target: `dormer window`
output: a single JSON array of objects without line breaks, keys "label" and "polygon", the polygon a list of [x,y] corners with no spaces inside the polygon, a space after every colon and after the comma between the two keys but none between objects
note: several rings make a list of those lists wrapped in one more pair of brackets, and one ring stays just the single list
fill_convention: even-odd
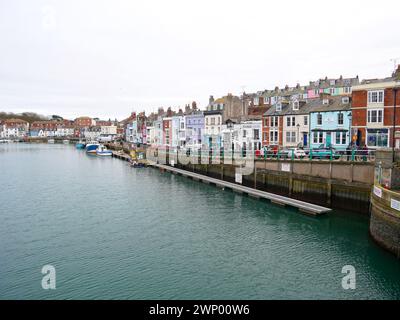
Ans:
[{"label": "dormer window", "polygon": [[335,80],[331,80],[330,83],[331,86],[334,86],[336,82]]},{"label": "dormer window", "polygon": [[329,103],[329,99],[323,99],[323,105],[328,105]]},{"label": "dormer window", "polygon": [[295,111],[299,110],[299,101],[295,100],[294,102],[293,100],[293,110]]},{"label": "dormer window", "polygon": [[342,104],[349,104],[350,100],[349,97],[342,97]]},{"label": "dormer window", "polygon": [[278,102],[276,105],[276,111],[280,112],[281,110],[282,112],[282,106],[281,102]]}]

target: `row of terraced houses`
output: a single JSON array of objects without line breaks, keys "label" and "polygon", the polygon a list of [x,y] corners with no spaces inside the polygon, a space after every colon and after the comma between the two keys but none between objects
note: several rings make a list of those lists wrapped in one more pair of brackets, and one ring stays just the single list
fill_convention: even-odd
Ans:
[{"label": "row of terraced houses", "polygon": [[0,121],[0,139],[23,139],[28,137],[35,138],[53,138],[57,137],[72,138],[84,138],[90,140],[99,138],[102,135],[106,135],[115,137],[119,132],[122,137],[123,133],[123,129],[118,127],[117,121],[93,119],[89,117],[79,117],[74,120],[61,119],[61,118],[46,120],[35,121],[30,124],[28,122],[21,119],[9,119]]},{"label": "row of terraced houses", "polygon": [[360,81],[358,77],[330,79],[326,77],[305,85],[298,84],[293,87],[276,88],[252,93],[243,93],[240,97],[230,94],[215,100],[211,95],[207,106],[201,111],[194,102],[177,111],[161,108],[147,116],[144,112],[139,113],[133,112],[131,116],[121,122],[113,121],[104,121],[87,117],[80,117],[74,120],[55,119],[28,123],[19,119],[0,120],[0,138],[47,137],[77,137],[89,139],[95,139],[103,135],[115,137],[122,136],[133,148],[139,144],[146,144],[173,148],[182,147],[198,148],[205,147],[222,147],[232,149],[259,150],[266,146],[272,146],[281,148],[300,147],[313,149],[322,146],[331,146],[336,149],[345,149],[351,144],[374,149],[381,148],[400,148],[400,112],[399,108],[400,94],[397,90],[400,86],[400,65],[391,76],[383,79],[368,79]]},{"label": "row of terraced houses", "polygon": [[272,90],[266,90],[251,94],[245,93],[240,97],[229,94],[216,100],[211,96],[207,107],[201,112],[194,103],[174,113],[170,108],[165,112],[162,108],[147,117],[143,112],[137,115],[133,113],[126,123],[126,140],[133,144],[148,144],[167,147],[232,147],[226,145],[224,141],[230,141],[233,149],[237,145],[246,150],[258,150],[265,146],[274,146],[282,148],[299,147],[314,149],[322,145],[340,150],[344,150],[351,145],[373,149],[394,147],[400,150],[400,112],[399,108],[400,94],[396,92],[400,86],[400,66],[389,78],[359,80],[358,76],[353,78],[320,79],[303,86],[299,84],[294,87],[276,88]]}]

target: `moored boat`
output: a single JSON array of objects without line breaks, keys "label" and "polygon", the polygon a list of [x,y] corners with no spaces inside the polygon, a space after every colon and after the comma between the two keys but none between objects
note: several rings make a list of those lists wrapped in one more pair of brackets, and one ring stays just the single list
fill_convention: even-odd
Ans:
[{"label": "moored boat", "polygon": [[63,140],[63,144],[69,144],[69,140],[68,139],[64,139],[66,140]]},{"label": "moored boat", "polygon": [[75,145],[77,149],[84,149],[86,145],[83,141],[79,141],[79,142],[75,144],[77,145]]},{"label": "moored boat", "polygon": [[104,145],[100,145],[97,149],[96,151],[96,155],[101,156],[112,156],[112,151],[107,149]]},{"label": "moored boat", "polygon": [[54,144],[55,142],[55,140],[53,139],[48,139],[47,143],[48,142],[50,144]]},{"label": "moored boat", "polygon": [[98,142],[91,142],[87,143],[85,148],[87,153],[96,153],[96,152],[100,145]]}]

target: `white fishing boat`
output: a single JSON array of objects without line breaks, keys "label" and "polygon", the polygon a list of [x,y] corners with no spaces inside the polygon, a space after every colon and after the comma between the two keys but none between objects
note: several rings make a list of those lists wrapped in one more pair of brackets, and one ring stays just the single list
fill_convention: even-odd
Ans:
[{"label": "white fishing boat", "polygon": [[96,153],[99,156],[112,156],[112,151],[107,149],[104,145],[101,145],[97,148]]},{"label": "white fishing boat", "polygon": [[53,139],[48,139],[48,143],[50,144],[54,144],[55,142],[55,140]]},{"label": "white fishing boat", "polygon": [[63,140],[63,144],[69,144],[70,141],[68,139],[64,139],[66,140]]},{"label": "white fishing boat", "polygon": [[92,153],[96,154],[96,152],[100,145],[98,142],[94,141],[87,143],[85,148],[87,153]]}]

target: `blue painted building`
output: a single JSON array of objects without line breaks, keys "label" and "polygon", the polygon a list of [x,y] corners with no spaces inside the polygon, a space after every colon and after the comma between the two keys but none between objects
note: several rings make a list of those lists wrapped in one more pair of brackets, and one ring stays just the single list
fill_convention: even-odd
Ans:
[{"label": "blue painted building", "polygon": [[345,150],[351,141],[351,104],[350,97],[333,97],[329,95],[324,95],[319,99],[309,102],[314,104],[310,111],[310,148],[313,149],[317,148],[322,145],[326,147],[332,147],[338,150]]},{"label": "blue painted building", "polygon": [[204,130],[205,126],[204,121],[204,117],[203,112],[197,111],[198,112],[193,112],[190,114],[185,115],[186,138],[186,145],[192,146],[196,146],[200,147],[202,143],[202,137]]}]

